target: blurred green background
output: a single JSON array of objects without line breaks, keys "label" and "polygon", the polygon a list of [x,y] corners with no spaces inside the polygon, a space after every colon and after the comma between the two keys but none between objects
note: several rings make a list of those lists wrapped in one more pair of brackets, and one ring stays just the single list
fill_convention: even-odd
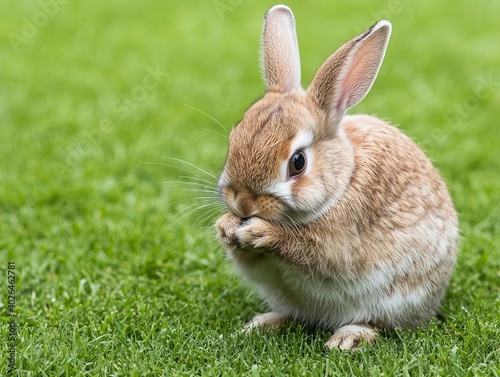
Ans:
[{"label": "blurred green background", "polygon": [[[207,193],[183,192],[175,181],[215,180],[189,165],[164,158],[183,159],[217,175],[224,162],[227,132],[208,116],[215,117],[227,130],[238,121],[247,107],[264,93],[257,56],[263,15],[275,2],[239,0],[139,2],[109,1],[43,0],[0,3],[0,269],[4,277],[8,259],[17,262],[18,375],[247,375],[322,375],[333,373],[384,375],[499,375],[500,181],[500,139],[498,135],[498,110],[500,103],[500,2],[496,0],[442,2],[402,0],[286,2],[295,12],[302,63],[302,83],[307,86],[319,65],[338,47],[383,17],[393,22],[393,33],[382,69],[370,95],[350,113],[371,113],[395,123],[422,146],[446,179],[460,215],[462,240],[458,263],[443,310],[445,318],[415,332],[401,333],[354,355],[322,352],[322,345],[328,334],[292,326],[276,336],[249,339],[232,336],[255,311],[265,311],[265,306],[234,274],[209,226],[217,210],[189,212],[202,206]],[[0,315],[6,324],[6,279],[2,278]],[[6,359],[1,357],[0,375],[7,371]],[[7,349],[5,338],[0,338],[1,350]]]}]

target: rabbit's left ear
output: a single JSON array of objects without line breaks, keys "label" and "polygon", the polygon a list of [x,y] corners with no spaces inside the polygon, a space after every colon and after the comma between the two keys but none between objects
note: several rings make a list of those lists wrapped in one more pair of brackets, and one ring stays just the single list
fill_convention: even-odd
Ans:
[{"label": "rabbit's left ear", "polygon": [[369,91],[376,77],[384,57],[391,32],[391,24],[387,21],[379,21],[367,31],[345,44],[325,61],[316,74],[307,92],[315,101],[330,117],[338,119],[342,118],[346,110],[352,107],[361,101]]},{"label": "rabbit's left ear", "polygon": [[262,38],[262,60],[265,81],[268,91],[284,93],[292,91],[300,87],[300,63],[299,52],[295,28],[295,21],[292,11],[286,6],[282,5],[278,5],[273,7],[266,13],[264,21],[264,28]]}]

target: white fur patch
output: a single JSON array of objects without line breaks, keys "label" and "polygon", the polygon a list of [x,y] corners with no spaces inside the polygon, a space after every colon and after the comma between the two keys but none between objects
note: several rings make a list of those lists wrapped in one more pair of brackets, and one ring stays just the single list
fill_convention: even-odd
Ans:
[{"label": "white fur patch", "polygon": [[271,186],[266,189],[266,193],[267,193],[274,196],[278,198],[284,202],[288,205],[293,205],[291,185],[291,182],[286,181],[284,182],[278,182]]},{"label": "white fur patch", "polygon": [[314,136],[312,130],[306,130],[300,132],[293,141],[287,158],[282,162],[280,172],[280,180],[269,187],[266,191],[269,194],[277,197],[285,202],[289,206],[296,209],[296,205],[293,200],[292,193],[292,188],[293,180],[288,180],[288,169],[289,161],[293,154],[298,150],[303,150],[306,157],[306,169],[303,175],[307,174],[312,170],[313,162],[313,154],[308,147],[311,145]]},{"label": "white fur patch", "polygon": [[230,182],[226,173],[225,170],[224,170],[221,175],[218,182],[218,187],[224,187],[228,186]]},{"label": "white fur patch", "polygon": [[289,153],[289,158],[291,157],[294,152],[300,149],[304,149],[310,146],[313,140],[314,135],[313,134],[312,130],[302,130],[304,131],[299,132],[292,143],[291,146]]},{"label": "white fur patch", "polygon": [[306,272],[287,263],[272,255],[268,255],[262,262],[252,268],[237,266],[243,274],[251,281],[256,284],[262,296],[268,303],[272,310],[283,314],[295,320],[306,322],[330,329],[334,329],[347,324],[360,323],[368,323],[373,319],[381,319],[396,320],[411,307],[417,308],[427,299],[427,293],[425,289],[416,287],[412,292],[404,296],[398,292],[388,295],[389,287],[394,277],[394,269],[375,270],[363,276],[359,276],[355,281],[347,281],[341,276],[336,279],[325,279]]}]

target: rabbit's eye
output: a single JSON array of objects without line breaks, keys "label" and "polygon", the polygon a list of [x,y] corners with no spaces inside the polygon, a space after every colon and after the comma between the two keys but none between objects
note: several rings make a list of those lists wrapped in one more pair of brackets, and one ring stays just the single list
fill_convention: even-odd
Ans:
[{"label": "rabbit's eye", "polygon": [[289,167],[288,165],[289,175],[290,177],[297,176],[303,173],[305,169],[306,165],[306,157],[304,152],[302,151],[296,151],[292,156],[289,161]]}]

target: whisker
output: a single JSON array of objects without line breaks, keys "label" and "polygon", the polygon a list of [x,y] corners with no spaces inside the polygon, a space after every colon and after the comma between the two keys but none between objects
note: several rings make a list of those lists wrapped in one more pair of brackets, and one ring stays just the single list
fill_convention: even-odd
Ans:
[{"label": "whisker", "polygon": [[163,157],[163,158],[171,160],[182,163],[194,168],[203,173],[213,178],[213,179],[217,179],[217,177],[213,174],[202,168],[190,162],[175,158],[171,157]]},{"label": "whisker", "polygon": [[[141,163],[144,163],[142,164],[157,165],[167,167],[169,167],[189,173],[192,173],[192,171],[182,167],[178,165],[174,165],[166,163],[160,162],[152,162],[146,161]],[[197,166],[186,161],[181,160],[169,157],[163,157],[163,158],[175,160],[191,166],[201,171],[205,174],[206,174],[212,178],[216,181],[217,177],[209,172],[204,170],[201,168]],[[194,176],[189,176],[188,178],[194,179],[192,178],[202,179],[202,178]],[[216,184],[211,181],[205,181],[211,184],[211,185]]]},{"label": "whisker", "polygon": [[192,109],[199,112],[204,115],[211,119],[215,122],[221,127],[222,127],[227,134],[229,133],[227,129],[223,126],[221,122],[220,122],[216,119],[202,110],[192,106],[184,103],[183,105]]},{"label": "whisker", "polygon": [[[200,215],[195,221],[192,226],[192,228],[198,228],[202,222],[208,221],[213,224],[213,220],[218,217],[224,212],[222,210],[219,206],[217,211],[211,211],[208,215],[205,213],[200,214]],[[207,227],[207,229],[212,227],[210,226],[211,227]]]},{"label": "whisker", "polygon": [[165,192],[190,192],[194,194],[211,195],[215,198],[219,198],[219,192],[210,188],[195,186],[180,187],[167,185],[160,191]]},{"label": "whisker", "polygon": [[169,226],[166,228],[169,229],[174,225],[187,216],[195,212],[196,211],[208,206],[210,205],[204,205],[200,207],[197,202],[193,204],[187,207],[186,212],[185,212],[171,223],[170,222]]},{"label": "whisker", "polygon": [[[186,198],[173,202],[168,203],[167,208],[172,209],[173,209],[173,206],[181,203],[185,203],[187,201],[192,199],[190,198]],[[193,204],[188,207],[189,209],[190,207],[195,204]]]},{"label": "whisker", "polygon": [[219,136],[221,136],[226,140],[228,140],[228,136],[216,131],[210,129],[202,128],[201,129],[201,130],[215,134]]},{"label": "whisker", "polygon": [[295,242],[299,242],[298,236],[295,232],[298,228],[289,215],[285,213],[286,217],[289,219],[290,223],[288,223],[281,221],[283,225],[291,234]]},{"label": "whisker", "polygon": [[[144,164],[154,165],[158,165],[164,167],[170,167],[179,170],[189,173],[192,173],[192,170],[189,170],[178,165],[174,165],[161,162],[151,162],[145,161],[147,162],[141,162]],[[194,177],[189,177],[191,178],[195,177],[193,176]],[[165,158],[167,158],[166,156]]]},{"label": "whisker", "polygon": [[194,198],[197,200],[206,200],[208,199],[212,201],[212,203],[217,204],[218,204],[218,199],[217,197],[207,196],[202,196]]},{"label": "whisker", "polygon": [[[216,199],[220,199],[219,198],[216,191],[203,190],[198,188],[173,188],[175,189],[170,188],[166,188],[161,191],[162,192],[190,192],[208,194],[212,194],[214,195],[210,198]],[[197,195],[194,199],[199,198]]]},{"label": "whisker", "polygon": [[198,182],[182,181],[166,181],[163,183],[168,184],[181,184],[188,185],[196,187],[200,187],[212,190],[217,193],[217,189],[212,185],[210,185]]},{"label": "whisker", "polygon": [[194,194],[208,195],[212,198],[215,199],[220,199],[220,198],[217,192],[208,190],[204,190],[199,188],[166,188],[161,190],[162,193],[192,193],[190,197],[191,199],[195,199],[200,196]]},{"label": "whisker", "polygon": [[[192,214],[196,212],[200,212],[209,210],[211,208],[218,208],[218,206],[212,203],[208,203],[210,204],[205,204],[201,206],[195,207],[197,208],[192,209],[186,214],[185,214],[181,217],[183,218],[186,216],[184,215]],[[190,228],[191,229],[193,228],[194,224],[192,224]],[[204,214],[202,213],[199,217],[203,216]]]},{"label": "whisker", "polygon": [[215,187],[217,186],[217,182],[213,182],[206,179],[200,178],[202,177],[194,176],[179,176],[179,178],[192,179],[201,182],[209,184]]},{"label": "whisker", "polygon": [[[221,208],[221,204],[217,201],[219,200],[213,200],[216,198],[208,197],[207,199],[197,200],[194,201],[196,202],[189,205],[185,208],[183,208],[183,211],[187,210],[200,205],[200,203],[204,205],[206,204],[210,204],[214,206],[214,207]],[[175,205],[187,202],[188,200],[192,200],[192,198],[186,198],[170,203],[166,206],[170,209],[174,210],[174,208],[173,208]]]}]

